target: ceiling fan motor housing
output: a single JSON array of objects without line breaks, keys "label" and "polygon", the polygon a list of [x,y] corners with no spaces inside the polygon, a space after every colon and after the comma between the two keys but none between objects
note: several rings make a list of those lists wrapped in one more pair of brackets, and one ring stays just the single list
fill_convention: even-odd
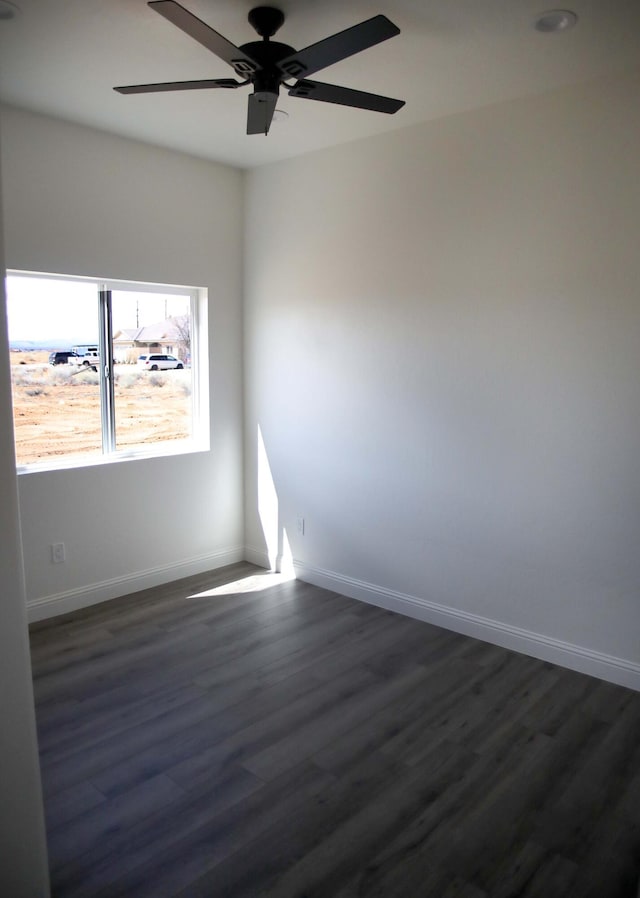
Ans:
[{"label": "ceiling fan motor housing", "polygon": [[277,68],[277,63],[295,53],[294,48],[282,43],[264,40],[244,44],[239,48],[244,53],[251,57],[259,64],[260,68],[246,75],[254,86],[256,91],[266,91],[278,94],[280,84],[282,80],[282,72]]}]

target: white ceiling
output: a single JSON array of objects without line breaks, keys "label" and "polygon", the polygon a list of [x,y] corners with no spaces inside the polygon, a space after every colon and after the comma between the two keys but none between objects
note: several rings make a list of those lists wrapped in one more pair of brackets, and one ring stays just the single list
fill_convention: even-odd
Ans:
[{"label": "white ceiling", "polygon": [[[274,123],[268,137],[245,135],[248,87],[233,91],[204,91],[121,96],[111,89],[115,85],[234,76],[231,68],[151,9],[144,0],[13,0],[21,12],[13,21],[0,21],[0,98],[11,104],[240,167],[251,167],[496,102],[637,68],[640,64],[640,0],[566,0],[580,18],[575,30],[544,36],[531,27],[536,14],[554,5],[543,0],[351,0],[271,0],[287,17],[276,39],[299,49],[381,12],[401,28],[401,34],[316,74],[316,79],[407,100],[404,109],[392,116],[289,97],[283,89],[277,106],[290,115],[286,122]],[[181,4],[237,45],[259,39],[245,18],[257,0],[183,0]]]}]

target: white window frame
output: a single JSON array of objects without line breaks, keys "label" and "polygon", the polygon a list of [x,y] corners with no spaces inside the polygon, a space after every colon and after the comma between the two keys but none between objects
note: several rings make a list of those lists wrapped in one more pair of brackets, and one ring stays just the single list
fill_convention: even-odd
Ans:
[{"label": "white window frame", "polygon": [[[104,361],[100,375],[101,419],[102,423],[102,454],[57,457],[23,465],[17,464],[18,475],[50,470],[71,469],[125,461],[204,452],[210,450],[208,342],[208,290],[202,287],[121,280],[8,269],[5,275],[27,278],[67,281],[90,284],[96,287],[99,306],[99,334],[100,356]],[[189,295],[191,320],[191,373],[192,435],[184,440],[164,441],[139,447],[116,448],[114,385],[111,375],[113,368],[113,350],[110,294],[115,291],[121,291],[170,295]]]}]

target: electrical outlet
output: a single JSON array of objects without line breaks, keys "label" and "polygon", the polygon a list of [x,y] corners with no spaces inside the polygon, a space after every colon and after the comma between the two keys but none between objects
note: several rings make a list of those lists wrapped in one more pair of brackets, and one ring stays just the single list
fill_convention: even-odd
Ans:
[{"label": "electrical outlet", "polygon": [[305,522],[304,517],[298,515],[297,520],[297,532],[302,536],[304,536],[305,530]]},{"label": "electrical outlet", "polygon": [[56,564],[60,563],[64,563],[66,559],[65,547],[64,543],[56,543],[51,545],[51,559],[52,563]]}]

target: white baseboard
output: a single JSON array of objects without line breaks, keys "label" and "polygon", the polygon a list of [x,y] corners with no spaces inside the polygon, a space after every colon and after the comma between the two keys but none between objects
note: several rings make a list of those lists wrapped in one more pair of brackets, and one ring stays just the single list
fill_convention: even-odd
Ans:
[{"label": "white baseboard", "polygon": [[135,592],[205,572],[244,560],[246,555],[244,547],[233,547],[187,560],[92,584],[64,592],[26,601],[28,617],[30,623],[73,611]]},{"label": "white baseboard", "polygon": [[315,568],[294,559],[294,570],[298,579],[395,612],[550,662],[620,685],[640,691],[640,664],[616,657],[477,615],[438,604],[431,601],[384,588],[330,571]]}]

